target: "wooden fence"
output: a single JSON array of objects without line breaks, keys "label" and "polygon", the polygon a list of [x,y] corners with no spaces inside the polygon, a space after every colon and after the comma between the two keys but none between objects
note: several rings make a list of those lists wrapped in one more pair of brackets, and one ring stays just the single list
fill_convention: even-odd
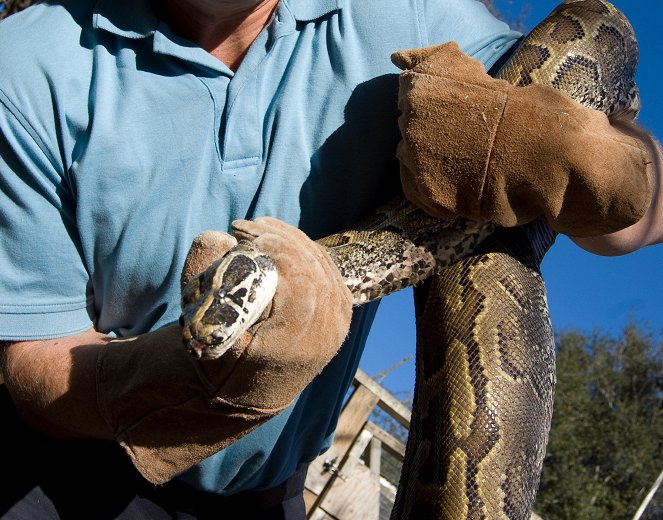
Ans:
[{"label": "wooden fence", "polygon": [[405,428],[409,428],[410,410],[360,369],[355,376],[353,391],[346,404],[340,417],[333,446],[310,465],[306,483],[305,496],[308,518],[312,520],[377,520],[389,516],[395,493],[397,482],[389,482],[381,472],[381,463],[384,451],[402,462],[406,445],[368,419],[376,405]]}]

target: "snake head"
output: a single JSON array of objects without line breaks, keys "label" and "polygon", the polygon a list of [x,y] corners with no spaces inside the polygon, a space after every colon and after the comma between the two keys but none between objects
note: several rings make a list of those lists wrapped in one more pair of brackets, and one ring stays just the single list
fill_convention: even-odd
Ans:
[{"label": "snake head", "polygon": [[276,268],[271,258],[259,250],[252,242],[240,241],[237,245],[221,258],[209,266],[207,270],[192,279],[184,288],[182,294],[182,314],[180,320],[183,331],[183,340],[186,348],[196,358],[216,359],[225,353],[243,333],[257,321],[271,301],[275,293],[278,279]]}]

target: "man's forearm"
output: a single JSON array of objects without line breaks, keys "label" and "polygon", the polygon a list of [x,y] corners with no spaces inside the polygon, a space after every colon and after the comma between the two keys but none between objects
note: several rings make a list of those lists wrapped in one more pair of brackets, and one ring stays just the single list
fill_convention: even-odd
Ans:
[{"label": "man's forearm", "polygon": [[95,375],[98,355],[109,339],[106,335],[91,330],[84,333],[51,340],[16,342],[2,346],[2,361],[5,383],[21,415],[33,426],[51,435],[66,437],[85,437],[112,439],[112,432],[98,411]]},{"label": "man's forearm", "polygon": [[642,141],[645,145],[651,162],[647,168],[651,191],[651,203],[643,218],[635,224],[623,230],[603,236],[580,238],[571,238],[577,245],[591,253],[607,256],[613,256],[626,254],[646,246],[663,242],[663,151],[660,144],[640,126],[631,122],[617,122],[613,124],[626,133]]}]

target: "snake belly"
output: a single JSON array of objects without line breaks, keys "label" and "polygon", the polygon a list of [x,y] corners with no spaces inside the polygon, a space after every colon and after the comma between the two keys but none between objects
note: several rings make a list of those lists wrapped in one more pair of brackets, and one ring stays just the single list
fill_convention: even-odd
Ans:
[{"label": "snake belly", "polygon": [[[543,221],[505,231],[485,222],[473,222],[463,219],[435,220],[399,197],[350,229],[319,240],[336,263],[358,305],[427,280],[415,289],[417,320],[417,369],[412,421],[396,503],[392,513],[393,519],[529,519],[539,480],[551,419],[555,376],[554,343],[544,284],[539,271],[541,259],[554,240],[554,234]],[[537,83],[557,88],[582,103],[614,117],[634,117],[641,105],[634,79],[638,53],[635,37],[628,21],[614,6],[602,0],[565,0],[527,36],[496,76],[519,86]],[[183,322],[188,348],[203,357],[215,358],[223,354],[232,342],[223,338],[235,337],[251,324],[247,321],[227,319],[220,325],[206,318],[215,315],[219,287],[209,280],[224,280],[224,274],[205,272],[196,283],[198,289],[182,293]],[[245,278],[243,284],[273,293],[276,276],[263,276],[255,269],[256,284]],[[223,288],[225,297],[235,297],[231,287]]]}]

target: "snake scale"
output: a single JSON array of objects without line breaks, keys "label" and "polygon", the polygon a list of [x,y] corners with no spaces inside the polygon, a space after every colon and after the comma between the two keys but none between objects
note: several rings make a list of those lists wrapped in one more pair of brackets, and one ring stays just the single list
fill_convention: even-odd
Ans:
[{"label": "snake scale", "polygon": [[[529,519],[538,487],[551,422],[555,379],[554,341],[539,263],[556,236],[543,221],[512,229],[496,229],[489,223],[455,219],[440,221],[432,219],[400,197],[350,229],[319,240],[338,266],[358,305],[415,284],[417,343],[416,382],[411,427],[392,519]],[[641,104],[634,78],[639,50],[631,26],[621,12],[604,0],[565,0],[528,35],[496,75],[520,87],[534,82],[557,88],[583,104],[614,117],[635,117]],[[221,355],[263,310],[253,303],[268,302],[275,289],[260,282],[273,277],[273,264],[247,242],[191,283],[182,296],[185,341],[192,352],[213,358]]]},{"label": "snake scale", "polygon": [[33,4],[38,0],[0,0],[0,20],[8,16],[20,11]]},{"label": "snake scale", "polygon": [[[489,223],[455,219],[435,221],[400,197],[350,229],[318,241],[327,248],[343,275],[358,305],[414,284],[417,321],[417,367],[412,421],[398,495],[392,514],[392,519],[529,519],[536,493],[551,419],[555,376],[554,344],[543,281],[539,271],[540,262],[555,236],[543,221],[512,229],[496,229]],[[629,22],[614,6],[603,0],[565,0],[529,34],[496,75],[518,86],[539,83],[559,89],[580,102],[614,117],[635,117],[641,105],[634,79],[638,53],[636,40]],[[190,348],[209,357],[219,357],[267,306],[277,282],[272,261],[249,244],[243,244],[196,279],[184,290],[182,302],[185,340]],[[34,0],[1,0],[0,19],[30,5]]]}]

